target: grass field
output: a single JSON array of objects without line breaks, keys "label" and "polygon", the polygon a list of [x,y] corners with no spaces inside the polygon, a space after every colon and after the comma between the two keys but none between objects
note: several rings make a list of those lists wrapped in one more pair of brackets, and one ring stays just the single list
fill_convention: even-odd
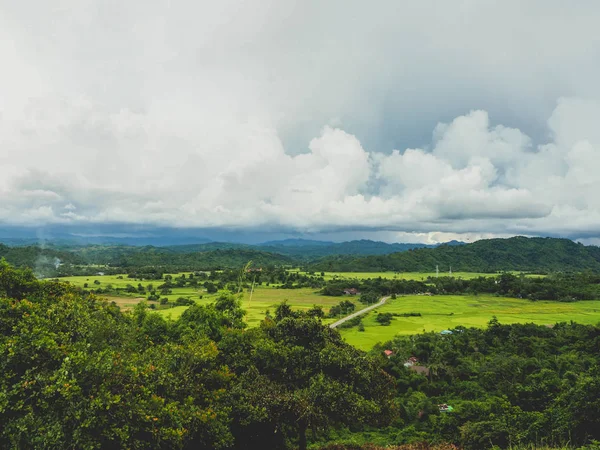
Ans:
[{"label": "grass field", "polygon": [[[357,328],[341,330],[343,336],[350,343],[362,349],[369,349],[376,343],[390,339],[397,334],[409,335],[426,331],[439,331],[460,325],[482,327],[495,315],[501,323],[531,322],[541,324],[553,324],[557,322],[573,320],[577,322],[594,324],[600,322],[600,301],[585,301],[573,303],[539,302],[490,296],[421,296],[415,295],[390,299],[387,304],[364,317],[365,332],[359,332]],[[279,289],[273,286],[257,286],[250,300],[249,292],[243,292],[242,306],[247,312],[248,326],[256,326],[265,316],[268,309],[273,313],[277,305],[285,300],[295,309],[307,309],[315,305],[321,305],[325,311],[345,298],[357,303],[357,310],[363,307],[355,298],[322,296],[312,288],[292,289]],[[64,277],[63,280],[83,288],[86,282],[90,289],[97,287],[106,288],[109,284],[115,287],[125,287],[128,283],[136,287],[140,281],[117,276],[97,276]],[[166,296],[173,302],[179,297],[193,298],[198,304],[207,304],[214,300],[217,294],[207,294],[201,287],[173,288],[172,293]],[[417,280],[436,274],[414,273],[395,274],[391,272],[377,273],[326,273],[327,278],[340,277],[398,277]],[[115,301],[122,309],[129,309],[145,297],[137,293],[104,296],[111,301]],[[390,326],[380,326],[374,319],[379,312],[401,313],[420,312],[422,317],[395,317]],[[180,306],[156,311],[167,318],[177,319],[188,307]],[[471,273],[453,273],[455,277],[472,278],[491,274]],[[141,281],[144,286],[152,284],[156,287],[163,282],[159,281]],[[96,279],[100,284],[93,284]],[[334,320],[329,318],[326,323]]]},{"label": "grass field", "polygon": [[[360,333],[357,328],[341,330],[346,341],[362,349],[368,349],[378,342],[389,340],[398,334],[408,335],[428,331],[440,331],[460,325],[468,327],[484,327],[494,315],[502,323],[525,323],[548,324],[571,320],[586,324],[595,324],[600,322],[600,300],[568,303],[540,301],[534,302],[520,299],[489,296],[427,296],[411,295],[388,300],[387,304],[368,314],[363,320],[365,331]],[[422,317],[395,317],[390,326],[381,326],[375,320],[376,314],[385,313],[421,313]]]},{"label": "grass field", "polygon": [[[242,299],[242,307],[246,310],[247,314],[246,319],[249,326],[256,326],[265,316],[268,309],[273,314],[277,305],[283,301],[286,300],[293,309],[302,310],[308,309],[315,305],[321,305],[326,313],[330,307],[340,302],[344,297],[330,297],[321,295],[313,289],[309,288],[293,289],[279,289],[275,287],[268,287],[258,286],[253,293],[250,299],[250,292],[244,292]],[[158,311],[160,314],[171,319],[176,319],[185,311],[186,307],[176,307],[171,309]],[[204,298],[196,302],[200,304],[212,301],[215,297],[210,298]],[[350,299],[356,303],[359,310],[361,306],[354,299]],[[327,319],[326,323],[332,321]]]},{"label": "grass field", "polygon": [[[60,278],[61,281],[65,281],[77,286],[83,287],[86,282],[90,288],[96,287],[94,281],[99,281],[101,287],[105,287],[111,283],[114,287],[125,287],[129,284],[136,286],[140,282],[145,286],[152,283],[155,287],[165,282],[162,280],[147,280],[141,281],[127,277],[127,275],[93,275],[91,276],[77,276]],[[181,273],[177,274],[172,274],[173,277],[180,276]],[[187,271],[186,276],[190,274]]]},{"label": "grass field", "polygon": [[[163,280],[147,280],[141,281],[129,278],[125,275],[96,275],[94,276],[78,276],[61,278],[61,281],[65,281],[82,288],[87,284],[87,288],[91,289],[100,288],[107,288],[110,284],[115,288],[125,288],[128,284],[137,287],[139,282],[145,287],[152,284],[155,288],[163,283]],[[200,287],[196,288],[186,287],[183,288],[173,287],[171,294],[161,295],[161,297],[167,297],[170,301],[174,301],[180,297],[186,297],[198,299],[201,294],[206,299],[214,298],[214,295],[209,295]],[[126,309],[132,307],[146,296],[139,293],[130,293],[121,292],[118,297],[108,294],[100,295],[114,301],[121,307]],[[182,274],[171,274],[174,276],[179,276]],[[94,284],[96,280],[101,284]]]},{"label": "grass field", "polygon": [[[279,289],[273,286],[256,286],[251,299],[249,292],[243,292],[242,305],[247,312],[247,321],[250,326],[255,326],[265,317],[267,309],[273,313],[276,306],[285,300],[295,309],[308,309],[314,305],[322,305],[326,313],[331,306],[340,302],[342,297],[321,296],[315,289],[308,288],[294,289]],[[99,275],[95,276],[89,276],[66,277],[61,279],[81,288],[87,283],[89,289],[100,287],[105,288],[109,285],[122,288],[130,284],[137,287],[140,281],[118,276]],[[195,288],[187,287],[181,288],[173,287],[172,293],[161,297],[167,297],[171,302],[180,297],[186,297],[194,299],[198,304],[206,304],[212,302],[218,294],[207,294],[203,288]],[[104,293],[100,296],[116,302],[122,309],[129,309],[146,297],[137,293],[127,294],[121,293],[119,297]],[[177,306],[167,309],[163,309],[156,311],[167,318],[176,319],[186,310],[187,306]],[[143,287],[151,284],[155,287],[163,283],[159,280],[153,281],[141,281]],[[93,284],[96,279],[100,284]]]}]

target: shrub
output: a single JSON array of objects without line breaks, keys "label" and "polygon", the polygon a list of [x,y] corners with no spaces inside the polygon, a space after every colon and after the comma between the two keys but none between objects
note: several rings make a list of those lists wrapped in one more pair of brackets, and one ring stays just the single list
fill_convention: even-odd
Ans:
[{"label": "shrub", "polygon": [[375,320],[382,326],[386,326],[390,325],[393,315],[390,313],[381,313],[377,315]]}]

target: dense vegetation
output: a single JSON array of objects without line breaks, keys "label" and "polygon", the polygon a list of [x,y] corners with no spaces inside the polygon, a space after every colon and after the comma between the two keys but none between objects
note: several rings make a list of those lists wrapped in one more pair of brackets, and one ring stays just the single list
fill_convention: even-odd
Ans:
[{"label": "dense vegetation", "polygon": [[[338,332],[320,324],[324,313],[316,307],[301,314],[283,303],[256,328],[247,329],[238,298],[222,294],[212,304],[192,305],[177,321],[168,321],[148,310],[143,302],[128,314],[87,292],[59,282],[39,281],[30,270],[15,269],[0,262],[0,424],[0,448],[123,448],[274,449],[301,448],[356,449],[369,442],[382,446],[429,442],[443,448],[479,449],[493,447],[592,445],[600,436],[600,328],[569,323],[554,326],[502,325],[493,319],[486,330],[459,328],[443,335],[432,333],[398,338],[375,347],[368,355],[344,343]],[[336,307],[341,315],[351,312],[355,307],[345,299]],[[440,412],[439,403],[452,405],[452,412]],[[411,357],[420,371],[404,365]],[[268,276],[286,277],[283,270]],[[183,283],[182,277],[164,281]]]},{"label": "dense vegetation", "polygon": [[291,266],[296,262],[286,255],[274,254],[252,249],[219,249],[200,252],[177,252],[168,248],[152,247],[104,246],[86,246],[43,249],[37,246],[9,247],[0,244],[0,256],[16,266],[33,268],[40,276],[49,277],[80,275],[91,275],[101,271],[108,274],[124,273],[146,267],[158,273],[201,270],[214,270],[241,267],[252,259],[258,267]]},{"label": "dense vegetation", "polygon": [[221,296],[213,304],[190,307],[176,322],[168,322],[140,305],[130,314],[124,314],[115,306],[99,300],[95,296],[60,283],[37,281],[31,271],[13,269],[5,263],[0,263],[0,388],[0,448],[152,448],[237,449],[307,447],[307,434],[318,436],[329,427],[379,425],[390,421],[392,409],[393,378],[381,370],[382,360],[368,356],[343,342],[338,332],[322,325],[315,314],[298,314],[284,304],[259,327],[245,331],[244,313],[235,297]]},{"label": "dense vegetation", "polygon": [[[387,361],[385,370],[394,376],[397,383],[396,400],[401,412],[391,427],[379,431],[379,441],[387,443],[401,443],[424,439],[458,443],[466,449],[481,449],[495,445],[505,448],[517,445],[580,446],[600,438],[600,328],[569,323],[558,324],[554,328],[532,325],[502,325],[493,319],[486,330],[460,328],[447,335],[431,333],[396,339],[374,349],[376,355],[386,348],[395,352]],[[411,356],[417,358],[419,365],[429,370],[429,375],[418,373],[403,365]],[[439,412],[436,404],[450,404],[453,412]]]},{"label": "dense vegetation", "polygon": [[117,246],[113,247],[99,246],[92,247],[81,247],[72,251],[90,264],[99,264],[123,268],[146,266],[159,266],[168,267],[171,271],[186,270],[207,270],[240,267],[252,259],[259,266],[287,266],[292,265],[294,261],[290,258],[283,255],[269,253],[252,249],[218,249],[201,252],[176,252],[167,248],[153,247],[129,247]]},{"label": "dense vegetation", "polygon": [[56,275],[61,263],[74,264],[81,264],[85,262],[77,255],[71,252],[50,248],[45,248],[37,246],[11,247],[0,243],[0,259],[3,258],[12,264],[19,267],[28,267],[35,270],[40,275]]},{"label": "dense vegetation", "polygon": [[514,237],[509,239],[497,239],[481,240],[471,244],[456,246],[444,245],[431,249],[418,249],[388,255],[359,257],[339,256],[325,258],[309,267],[314,271],[350,271],[371,272],[384,271],[407,272],[434,272],[437,265],[443,273],[449,270],[470,272],[525,271],[533,272],[580,271],[587,270],[600,271],[600,248],[595,246],[585,246],[567,239]]}]

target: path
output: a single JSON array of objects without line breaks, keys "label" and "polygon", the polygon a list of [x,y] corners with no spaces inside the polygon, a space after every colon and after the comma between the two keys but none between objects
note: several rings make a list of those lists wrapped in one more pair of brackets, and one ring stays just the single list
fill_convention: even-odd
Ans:
[{"label": "path", "polygon": [[329,328],[334,328],[349,320],[366,313],[376,308],[381,306],[386,303],[386,301],[391,297],[387,296],[382,297],[380,301],[363,309],[349,315],[331,324]]}]

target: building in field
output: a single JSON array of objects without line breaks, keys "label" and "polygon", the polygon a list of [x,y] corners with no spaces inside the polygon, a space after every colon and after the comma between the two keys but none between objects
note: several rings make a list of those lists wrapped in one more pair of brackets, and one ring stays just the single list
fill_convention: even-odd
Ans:
[{"label": "building in field", "polygon": [[346,295],[357,295],[361,293],[355,288],[346,288],[348,289],[344,289],[343,293]]}]

